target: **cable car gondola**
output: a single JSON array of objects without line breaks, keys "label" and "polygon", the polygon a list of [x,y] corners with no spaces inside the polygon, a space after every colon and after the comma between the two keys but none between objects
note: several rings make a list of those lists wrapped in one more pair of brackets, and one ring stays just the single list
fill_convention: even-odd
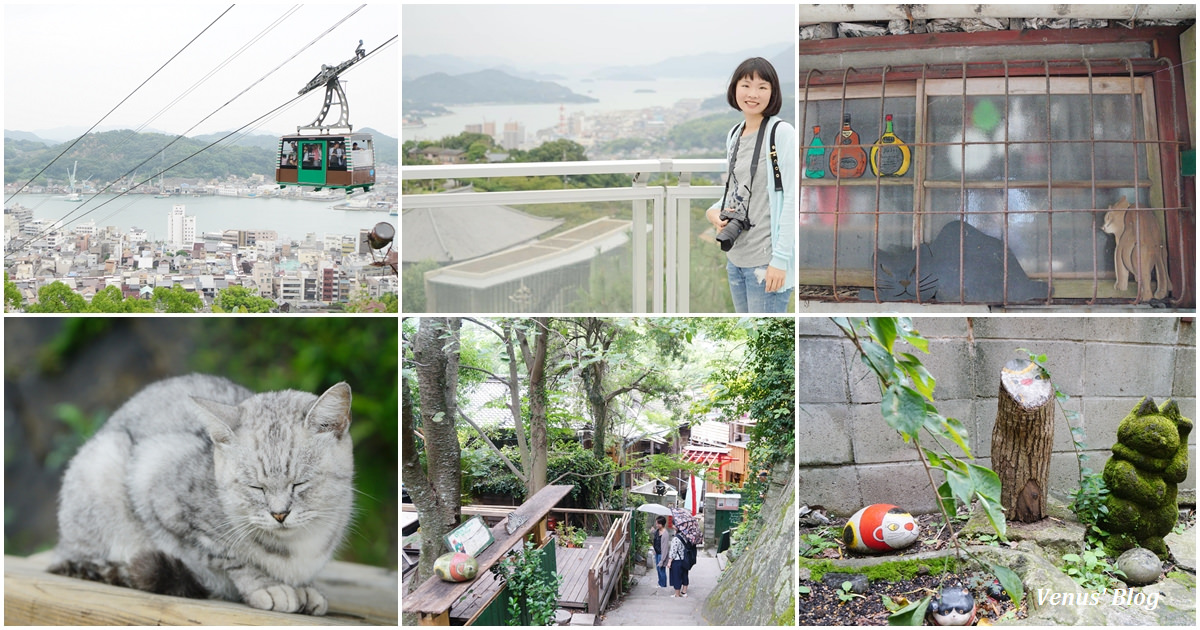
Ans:
[{"label": "cable car gondola", "polygon": [[[297,127],[297,134],[283,136],[280,140],[277,152],[276,183],[282,188],[289,186],[309,186],[319,190],[326,188],[340,188],[349,193],[358,188],[368,191],[375,182],[375,169],[373,140],[370,134],[354,133],[350,123],[348,101],[338,78],[341,73],[365,56],[361,39],[355,57],[335,66],[322,65],[322,70],[300,92],[300,96],[324,84],[326,93],[321,113],[310,125]],[[325,119],[334,103],[339,105],[340,117],[337,123],[326,126]]]}]

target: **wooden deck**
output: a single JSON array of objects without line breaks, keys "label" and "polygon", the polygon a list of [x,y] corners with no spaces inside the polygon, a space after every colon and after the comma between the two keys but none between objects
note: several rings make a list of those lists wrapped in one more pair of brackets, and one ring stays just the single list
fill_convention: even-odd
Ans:
[{"label": "wooden deck", "polygon": [[284,625],[394,625],[398,624],[397,573],[391,570],[333,561],[323,570],[315,583],[329,601],[329,614],[321,617],[258,610],[241,603],[171,597],[51,574],[44,571],[53,560],[48,553],[28,557],[4,556],[4,621],[6,625]]},{"label": "wooden deck", "polygon": [[556,550],[557,556],[557,569],[559,574],[564,577],[559,589],[559,606],[566,608],[586,609],[588,605],[588,571],[599,552],[599,548],[605,539],[598,537],[588,537],[583,548],[574,548],[560,547]]}]

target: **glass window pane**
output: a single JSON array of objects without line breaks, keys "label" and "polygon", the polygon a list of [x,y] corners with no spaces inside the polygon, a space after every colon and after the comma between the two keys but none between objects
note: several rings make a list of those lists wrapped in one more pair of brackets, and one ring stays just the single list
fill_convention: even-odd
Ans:
[{"label": "glass window pane", "polygon": [[[915,128],[915,100],[910,97],[884,99],[883,110],[884,118],[880,116],[880,99],[848,99],[845,103],[844,114],[851,116],[851,129],[858,134],[860,144],[866,152],[881,137],[886,126],[885,117],[890,114],[893,118],[893,134],[903,142],[911,144],[914,140]],[[828,157],[829,146],[834,145],[842,127],[842,105],[840,100],[810,101],[804,124],[808,127],[802,131],[803,152],[807,155],[807,148],[812,144],[813,126],[820,126],[820,136]],[[869,167],[864,171],[863,178],[874,177]],[[825,179],[835,179],[834,175],[826,169]],[[908,175],[913,175],[910,168]]]},{"label": "glass window pane", "polygon": [[878,238],[875,231],[876,219],[876,189],[872,186],[848,187],[827,187],[806,187],[802,189],[800,213],[800,268],[832,270],[834,265],[834,246],[837,241],[837,267],[839,271],[855,269],[870,271],[873,253],[877,246],[881,249],[912,248],[912,188],[907,186],[886,186],[880,188]]},{"label": "glass window pane", "polygon": [[[1132,189],[1098,189],[1095,203],[1101,209],[1093,212],[1091,190],[1059,189],[1054,191],[1053,249],[1050,240],[1050,218],[1047,191],[1043,189],[1010,189],[1008,193],[1008,246],[1027,275],[1045,278],[1052,264],[1056,278],[1091,277],[1094,270],[1098,270],[1102,277],[1112,277],[1114,237],[1101,231],[1105,210],[1123,196],[1133,198]],[[967,189],[967,222],[986,235],[1003,243],[1004,215],[1004,190]],[[958,212],[931,213],[925,223],[925,242],[932,242],[943,226],[959,219]],[[940,190],[931,192],[932,207],[954,209],[960,206],[962,198],[958,190]],[[1148,206],[1148,191],[1142,190],[1141,205]],[[1093,246],[1096,262],[1093,267]]]},{"label": "glass window pane", "polygon": [[952,143],[933,147],[928,151],[929,179],[958,181],[964,177],[971,181],[1001,181],[1004,176],[1003,166],[1005,122],[1005,105],[1003,96],[967,96],[966,101],[966,127],[963,126],[964,101],[962,96],[940,96],[929,98],[928,127],[929,141],[933,143]]}]

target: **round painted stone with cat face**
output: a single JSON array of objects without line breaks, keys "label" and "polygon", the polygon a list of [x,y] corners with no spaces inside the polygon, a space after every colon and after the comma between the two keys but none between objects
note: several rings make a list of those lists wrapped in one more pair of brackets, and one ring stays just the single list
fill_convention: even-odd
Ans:
[{"label": "round painted stone with cat face", "polygon": [[873,504],[861,509],[850,518],[843,530],[843,538],[848,548],[863,553],[880,553],[908,547],[916,541],[919,535],[919,526],[911,514],[891,504]]},{"label": "round painted stone with cat face", "polygon": [[451,582],[462,582],[474,579],[478,572],[478,563],[475,558],[466,553],[456,552],[451,552],[436,558],[433,569],[440,579]]}]

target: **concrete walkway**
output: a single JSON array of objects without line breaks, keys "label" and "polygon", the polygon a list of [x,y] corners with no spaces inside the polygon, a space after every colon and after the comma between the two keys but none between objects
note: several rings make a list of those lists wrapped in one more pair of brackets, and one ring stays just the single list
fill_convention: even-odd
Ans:
[{"label": "concrete walkway", "polygon": [[696,564],[689,573],[688,598],[672,598],[673,590],[669,587],[657,589],[657,573],[653,570],[636,577],[637,583],[620,601],[611,603],[596,625],[613,626],[694,626],[709,625],[701,616],[704,603],[715,586],[720,574],[718,560],[700,548]]}]

